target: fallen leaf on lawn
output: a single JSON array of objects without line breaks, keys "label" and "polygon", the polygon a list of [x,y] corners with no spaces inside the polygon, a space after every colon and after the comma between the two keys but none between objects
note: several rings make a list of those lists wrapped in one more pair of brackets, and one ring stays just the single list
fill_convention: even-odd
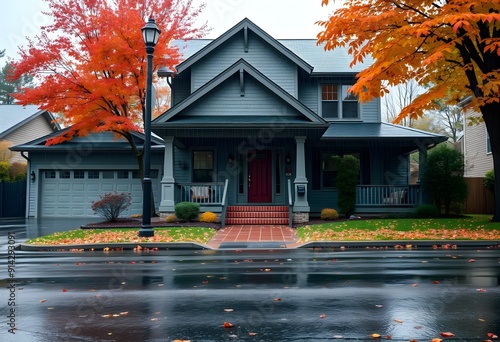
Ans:
[{"label": "fallen leaf on lawn", "polygon": [[443,337],[454,337],[455,335],[454,333],[450,332],[440,332],[440,335]]},{"label": "fallen leaf on lawn", "polygon": [[319,316],[321,319],[326,318],[326,314],[322,314]]},{"label": "fallen leaf on lawn", "polygon": [[233,324],[229,322],[224,322],[223,325],[224,328],[230,328],[234,327],[234,324]]},{"label": "fallen leaf on lawn", "polygon": [[225,307],[224,312],[232,312],[235,310],[231,308],[226,308]]},{"label": "fallen leaf on lawn", "polygon": [[394,322],[399,323],[403,323],[403,320],[398,319],[394,319]]},{"label": "fallen leaf on lawn", "polygon": [[494,339],[498,339],[498,336],[495,334],[490,332],[488,333],[487,334],[488,338]]},{"label": "fallen leaf on lawn", "polygon": [[370,337],[375,338],[381,338],[381,335],[376,333],[374,333],[370,335],[372,336]]}]

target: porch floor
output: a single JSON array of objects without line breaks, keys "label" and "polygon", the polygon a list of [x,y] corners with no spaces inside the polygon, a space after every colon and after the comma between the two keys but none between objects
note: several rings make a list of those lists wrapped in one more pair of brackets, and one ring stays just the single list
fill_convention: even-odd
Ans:
[{"label": "porch floor", "polygon": [[219,230],[215,235],[207,244],[209,246],[213,248],[218,248],[225,244],[230,244],[234,246],[240,243],[243,247],[246,244],[254,244],[256,247],[260,242],[263,246],[267,243],[271,243],[283,248],[296,243],[298,239],[294,229],[287,226],[261,225],[234,225],[232,226],[227,226],[224,228]]}]

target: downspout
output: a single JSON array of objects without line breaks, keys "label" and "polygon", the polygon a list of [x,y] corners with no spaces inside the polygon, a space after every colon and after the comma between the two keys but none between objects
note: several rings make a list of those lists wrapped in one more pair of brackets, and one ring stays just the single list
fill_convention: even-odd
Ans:
[{"label": "downspout", "polygon": [[30,204],[29,206],[30,200],[30,196],[31,190],[30,192],[31,180],[31,171],[32,173],[31,166],[31,159],[23,153],[26,151],[21,151],[21,156],[27,160],[27,166],[28,164],[27,171],[27,175],[26,180],[27,184],[26,191],[26,207],[25,218],[29,218]]}]

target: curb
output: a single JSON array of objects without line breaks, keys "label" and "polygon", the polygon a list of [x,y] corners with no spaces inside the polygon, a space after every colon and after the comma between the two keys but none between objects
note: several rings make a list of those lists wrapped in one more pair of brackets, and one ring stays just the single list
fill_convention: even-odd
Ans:
[{"label": "curb", "polygon": [[99,244],[79,244],[57,245],[34,245],[22,243],[18,247],[19,250],[24,251],[64,251],[77,250],[92,251],[90,250],[102,251],[107,248],[109,250],[136,250],[139,246],[141,251],[156,250],[196,250],[213,249],[208,246],[192,242],[171,242],[169,243],[121,243]]},{"label": "curb", "polygon": [[384,240],[382,241],[318,241],[295,245],[291,247],[285,244],[283,246],[271,248],[253,246],[250,244],[246,246],[239,244],[233,247],[213,248],[209,246],[193,242],[144,243],[121,243],[99,244],[82,244],[60,245],[40,245],[20,244],[18,248],[23,251],[58,251],[81,250],[103,250],[106,248],[109,250],[136,250],[139,246],[142,251],[155,250],[232,250],[281,249],[285,250],[298,249],[338,249],[342,250],[351,249],[369,249],[373,248],[380,249],[404,249],[408,250],[421,248],[426,249],[444,249],[444,250],[462,248],[500,249],[500,241],[496,240],[416,240],[406,241]]}]

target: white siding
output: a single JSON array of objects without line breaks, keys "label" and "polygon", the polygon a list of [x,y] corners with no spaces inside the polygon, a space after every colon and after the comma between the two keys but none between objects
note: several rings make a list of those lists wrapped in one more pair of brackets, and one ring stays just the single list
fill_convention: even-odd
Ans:
[{"label": "white siding", "polygon": [[[470,126],[465,121],[464,129],[463,144],[464,148],[465,170],[465,177],[484,177],[485,173],[493,168],[493,161],[492,154],[487,152],[487,136],[486,125],[482,123]],[[481,114],[467,112],[465,116],[466,119],[472,115],[476,116]]]},{"label": "white siding", "polygon": [[[13,146],[26,143],[53,132],[52,128],[48,123],[41,115],[40,115],[35,118],[31,120],[5,136],[4,140],[10,141]],[[11,162],[26,162],[26,159],[21,156],[20,152],[14,152],[14,156]]]}]

